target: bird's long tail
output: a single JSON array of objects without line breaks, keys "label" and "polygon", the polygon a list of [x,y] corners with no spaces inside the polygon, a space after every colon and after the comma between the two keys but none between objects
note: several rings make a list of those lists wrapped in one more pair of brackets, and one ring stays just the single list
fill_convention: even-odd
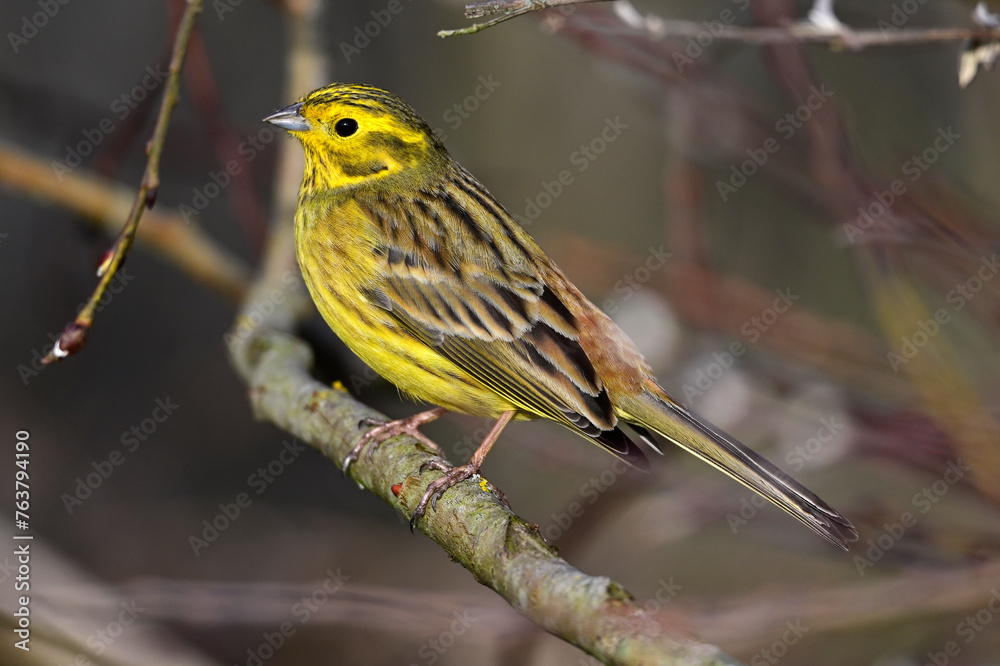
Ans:
[{"label": "bird's long tail", "polygon": [[714,429],[671,399],[660,387],[654,384],[638,395],[624,399],[616,398],[615,405],[620,419],[652,430],[755,491],[799,520],[828,540],[846,550],[849,543],[858,540],[858,533],[847,519],[783,471],[760,455],[720,431]]}]

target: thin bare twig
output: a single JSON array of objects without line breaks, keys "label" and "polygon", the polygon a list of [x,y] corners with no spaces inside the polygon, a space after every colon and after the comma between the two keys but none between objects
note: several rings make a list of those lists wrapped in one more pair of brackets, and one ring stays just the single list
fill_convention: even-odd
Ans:
[{"label": "thin bare twig", "polygon": [[148,145],[147,165],[128,219],[120,235],[109,254],[98,269],[99,282],[89,300],[73,322],[68,324],[52,350],[42,361],[47,364],[60,360],[79,351],[85,344],[97,309],[101,300],[123,262],[134,241],[137,228],[145,209],[154,205],[159,185],[159,164],[172,112],[179,99],[179,78],[187,48],[196,19],[202,8],[202,0],[187,0],[188,3],[178,29],[165,90],[153,135]]},{"label": "thin bare twig", "polygon": [[559,6],[606,1],[604,0],[489,0],[466,5],[465,17],[470,18],[477,18],[502,14],[490,20],[464,28],[451,30],[441,30],[437,34],[440,38],[466,34],[474,34],[489,27],[522,15]]},{"label": "thin bare twig", "polygon": [[[989,41],[1000,40],[1000,29],[986,28],[976,26],[898,30],[892,31],[876,29],[833,31],[821,29],[810,23],[801,22],[778,27],[730,26],[720,25],[710,32],[714,40],[733,41],[758,45],[792,43],[824,44],[836,48],[847,48],[855,50],[871,47],[888,47],[922,45],[932,43],[959,42],[974,38]],[[625,27],[614,30],[608,34],[637,35],[646,32],[657,38],[684,38],[701,36],[708,30],[702,23],[683,21],[664,21],[658,28],[653,23],[644,31],[638,28]]]},{"label": "thin bare twig", "polygon": [[[905,46],[947,42],[959,42],[969,39],[985,41],[1000,41],[1000,28],[979,26],[915,29],[886,28],[855,30],[846,27],[835,29],[804,21],[776,27],[734,26],[715,21],[710,30],[703,22],[667,20],[652,15],[634,25],[603,28],[607,36],[645,36],[657,39],[676,38],[697,38],[709,31],[712,40],[735,41],[751,44],[805,43],[824,44],[837,48],[856,50],[871,47]],[[466,18],[499,15],[487,21],[460,29],[442,30],[437,33],[440,37],[473,34],[518,16],[559,6],[605,1],[601,0],[490,0],[466,5]]]}]

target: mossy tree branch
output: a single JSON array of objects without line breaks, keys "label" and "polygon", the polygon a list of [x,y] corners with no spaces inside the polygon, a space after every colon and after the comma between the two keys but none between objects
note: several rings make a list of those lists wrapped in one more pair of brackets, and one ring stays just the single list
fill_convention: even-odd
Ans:
[{"label": "mossy tree branch", "polygon": [[[532,525],[510,512],[493,494],[471,479],[449,490],[419,523],[419,529],[441,546],[448,555],[539,626],[609,664],[737,664],[714,647],[670,635],[621,586],[608,578],[585,575],[557,556]],[[240,375],[247,381],[255,413],[312,445],[339,466],[366,429],[359,424],[364,418],[386,418],[350,397],[345,391],[320,384],[308,374],[313,355],[306,344],[285,331],[272,328],[273,319],[245,334],[230,337],[230,353]],[[434,458],[407,435],[387,440],[370,459],[364,455],[350,467],[351,478],[408,517],[430,481],[441,472],[419,472],[422,464]],[[279,287],[264,280],[258,293],[268,293]],[[287,312],[276,317],[287,322],[293,319]]]}]

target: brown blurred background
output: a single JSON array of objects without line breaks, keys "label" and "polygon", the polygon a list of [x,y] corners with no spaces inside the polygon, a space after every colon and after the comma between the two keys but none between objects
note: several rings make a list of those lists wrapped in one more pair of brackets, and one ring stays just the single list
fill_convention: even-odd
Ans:
[{"label": "brown blurred background", "polygon": [[[638,14],[703,25],[702,39],[654,38],[604,4],[522,17],[472,36],[439,39],[438,29],[466,26],[461,2],[399,2],[393,15],[385,2],[327,2],[320,32],[335,80],[372,83],[398,93],[444,134],[451,153],[482,180],[589,296],[632,333],[666,387],[684,402],[775,461],[855,522],[862,540],[846,555],[691,457],[668,450],[649,476],[615,473],[609,457],[551,423],[519,424],[509,429],[483,470],[575,567],[619,581],[675,630],[695,635],[752,664],[1000,664],[1000,476],[998,310],[1000,286],[991,262],[997,247],[999,79],[985,72],[964,90],[957,85],[958,41],[853,51],[825,44],[764,46],[708,38],[717,23],[781,25],[808,12],[808,2],[638,3]],[[529,624],[381,502],[358,489],[319,453],[252,417],[244,385],[231,369],[223,342],[237,304],[142,246],[134,249],[83,353],[43,369],[36,362],[91,292],[110,237],[80,215],[3,178],[0,182],[0,355],[0,421],[8,453],[0,457],[0,513],[12,525],[15,432],[30,432],[32,653],[0,647],[3,664],[589,664],[594,660]],[[56,3],[0,3],[0,167],[16,153],[51,167],[85,143],[96,144],[74,169],[50,168],[46,180],[89,174],[132,190],[140,178],[180,9],[176,3]],[[257,0],[206,3],[165,148],[156,209],[202,208],[193,222],[250,268],[258,262],[269,217],[278,134],[265,130],[259,119],[294,100],[285,98],[286,18],[278,5]],[[902,30],[971,25],[967,3],[838,3],[838,18],[861,31],[902,20]],[[316,346],[325,382],[365,374],[316,316],[302,333]],[[485,423],[455,415],[426,429],[458,462],[468,456]],[[384,381],[349,385],[361,400],[395,417],[415,412]],[[14,546],[0,546],[0,588],[8,624],[16,595]],[[210,185],[229,159],[237,161],[241,177],[214,191]],[[226,527],[208,546],[191,545],[213,519]],[[242,492],[253,500],[233,521],[219,518]]]}]

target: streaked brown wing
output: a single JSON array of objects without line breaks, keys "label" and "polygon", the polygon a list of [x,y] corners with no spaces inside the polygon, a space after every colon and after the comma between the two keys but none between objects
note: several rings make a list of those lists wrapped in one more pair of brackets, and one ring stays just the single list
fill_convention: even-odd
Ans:
[{"label": "streaked brown wing", "polygon": [[[649,468],[644,453],[619,429],[609,397],[580,343],[576,318],[553,290],[543,283],[526,243],[532,243],[519,228],[511,234],[501,229],[484,230],[476,220],[488,215],[497,226],[514,221],[495,219],[496,209],[484,209],[480,197],[459,193],[432,193],[418,202],[418,216],[407,210],[381,208],[376,212],[390,242],[378,251],[385,256],[385,279],[369,293],[374,303],[391,312],[415,336],[484,385],[524,411],[555,420],[587,436],[617,456],[638,467]],[[454,234],[454,229],[473,228],[476,233]],[[405,231],[397,216],[408,216]]]}]

